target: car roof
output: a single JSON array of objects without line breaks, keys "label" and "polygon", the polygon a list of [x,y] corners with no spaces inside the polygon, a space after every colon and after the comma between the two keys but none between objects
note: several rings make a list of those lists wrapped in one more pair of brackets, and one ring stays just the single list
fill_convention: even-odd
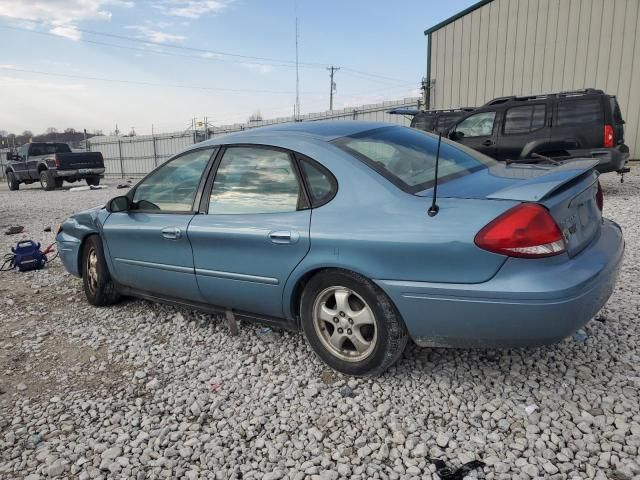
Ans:
[{"label": "car roof", "polygon": [[256,137],[298,137],[303,136],[325,141],[330,141],[341,137],[348,136],[374,129],[384,127],[399,127],[400,125],[392,123],[380,122],[345,120],[326,120],[322,121],[293,122],[255,128],[214,138],[197,145],[214,145],[228,143],[241,143],[245,139],[253,139]]}]

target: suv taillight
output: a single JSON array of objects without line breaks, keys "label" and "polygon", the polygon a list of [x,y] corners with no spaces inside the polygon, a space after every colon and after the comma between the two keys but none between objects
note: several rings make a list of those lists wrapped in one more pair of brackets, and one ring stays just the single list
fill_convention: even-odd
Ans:
[{"label": "suv taillight", "polygon": [[56,168],[59,168],[60,166],[60,161],[57,155],[58,154],[54,154],[54,161]]},{"label": "suv taillight", "polygon": [[600,182],[598,181],[597,185],[596,200],[597,206],[602,213],[603,210],[603,206],[604,200],[603,191]]},{"label": "suv taillight", "polygon": [[475,236],[474,243],[481,248],[496,253],[512,257],[535,258],[546,257],[556,255],[565,251],[565,244],[563,236],[559,228],[549,213],[547,209],[540,205],[531,203],[523,203],[512,208],[489,223]]},{"label": "suv taillight", "polygon": [[614,131],[612,125],[606,125],[604,126],[604,130],[603,147],[606,148],[613,148],[614,146]]}]

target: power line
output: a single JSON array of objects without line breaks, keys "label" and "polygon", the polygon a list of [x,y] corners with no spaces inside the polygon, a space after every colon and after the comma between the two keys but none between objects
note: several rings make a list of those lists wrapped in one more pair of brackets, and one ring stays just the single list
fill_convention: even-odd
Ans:
[{"label": "power line", "polygon": [[[81,38],[76,41],[97,45],[164,55],[226,62],[262,65],[269,64],[273,66],[295,68],[296,60],[275,59],[270,57],[252,56],[228,52],[171,44],[104,32],[87,29],[76,28],[77,31],[92,35],[103,36],[137,43],[187,51],[197,52],[201,55],[181,55],[174,52],[159,52],[148,49],[114,44]],[[377,79],[395,82],[406,82],[404,80],[368,72],[343,66],[342,69],[353,74],[364,76],[373,79]],[[0,28],[22,31],[27,33],[43,35],[74,41],[53,33],[6,25],[0,25]],[[299,66],[305,68],[326,68],[328,64],[308,62],[298,62]],[[215,58],[215,55],[240,59],[235,62],[229,59]],[[255,60],[253,63],[246,60]]]},{"label": "power line", "polygon": [[[113,79],[79,75],[48,72],[10,67],[6,66],[0,66],[0,70],[6,70],[25,73],[29,73],[41,75],[97,81],[116,83],[131,84],[149,86],[167,87],[189,89],[243,93],[258,93],[281,94],[291,94],[295,92],[287,91],[259,90],[247,89],[234,89],[219,87],[193,86],[191,85],[171,84],[139,81],[131,80]],[[314,92],[305,92],[309,94]]]}]

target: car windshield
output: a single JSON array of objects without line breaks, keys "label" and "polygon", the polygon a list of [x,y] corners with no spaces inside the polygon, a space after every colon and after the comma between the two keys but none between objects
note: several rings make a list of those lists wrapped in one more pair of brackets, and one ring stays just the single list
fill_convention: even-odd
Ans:
[{"label": "car windshield", "polygon": [[[435,173],[435,163],[438,140],[435,136],[410,128],[393,126],[380,128],[337,139],[333,143],[362,161],[402,189],[410,193],[416,193],[433,186]],[[439,170],[439,183],[495,165],[495,160],[468,148],[443,140],[440,151]]]}]

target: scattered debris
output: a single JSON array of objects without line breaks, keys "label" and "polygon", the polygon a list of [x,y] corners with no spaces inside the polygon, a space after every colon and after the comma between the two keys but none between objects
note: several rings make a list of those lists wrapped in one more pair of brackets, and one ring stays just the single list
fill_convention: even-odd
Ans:
[{"label": "scattered debris", "polygon": [[74,192],[82,191],[95,190],[106,189],[109,187],[102,185],[93,185],[91,186],[82,186],[69,188],[69,190],[67,191]]},{"label": "scattered debris", "polygon": [[349,386],[347,385],[342,386],[338,391],[340,395],[344,398],[348,398],[356,396],[355,395],[353,389]]},{"label": "scattered debris", "polygon": [[447,465],[445,462],[439,459],[427,459],[436,466],[436,472],[441,480],[463,480],[467,474],[474,470],[485,467],[485,463],[477,460],[466,463],[457,469],[455,470]]},{"label": "scattered debris", "polygon": [[601,314],[596,317],[595,316],[595,321],[597,321],[601,323],[605,323],[607,321],[607,317],[603,314]]},{"label": "scattered debris", "polygon": [[572,337],[575,342],[581,343],[585,343],[588,338],[588,335],[585,330],[581,329],[579,329],[574,333]]},{"label": "scattered debris", "polygon": [[272,329],[268,327],[263,327],[265,328],[260,328],[257,332],[257,336],[263,340],[264,341],[269,343],[275,341],[275,335]]},{"label": "scattered debris", "polygon": [[5,232],[5,235],[11,235],[18,234],[23,232],[25,228],[26,227],[18,225],[16,226],[12,226],[8,228]]},{"label": "scattered debris", "polygon": [[229,332],[231,336],[237,336],[239,335],[239,331],[236,319],[234,314],[232,310],[228,308],[225,312],[225,315],[229,329]]},{"label": "scattered debris", "polygon": [[525,410],[526,415],[530,415],[534,413],[538,408],[539,407],[535,404],[531,404],[531,405],[526,406],[524,410]]},{"label": "scattered debris", "polygon": [[129,184],[118,184],[116,188],[119,189],[124,189],[129,188],[132,186]]},{"label": "scattered debris", "polygon": [[320,377],[322,382],[326,385],[334,384],[340,380],[339,375],[334,371],[330,369],[326,369],[321,373]]},{"label": "scattered debris", "polygon": [[222,385],[221,383],[211,383],[210,386],[211,391],[214,392],[214,393],[219,391]]},{"label": "scattered debris", "polygon": [[45,227],[43,231],[46,232],[51,232],[51,230],[52,230],[50,226],[46,226],[48,227]]}]

